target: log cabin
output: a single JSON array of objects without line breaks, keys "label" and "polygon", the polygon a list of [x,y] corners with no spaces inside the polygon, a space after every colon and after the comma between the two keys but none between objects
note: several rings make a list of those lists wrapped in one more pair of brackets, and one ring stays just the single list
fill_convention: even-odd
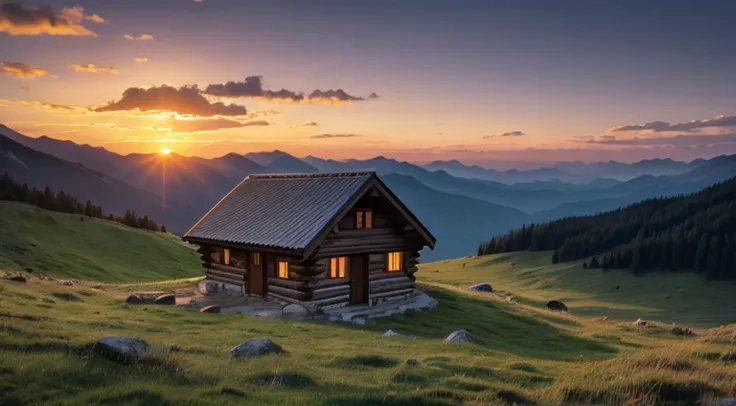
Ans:
[{"label": "log cabin", "polygon": [[350,173],[288,174],[261,174],[248,176],[224,197],[185,234],[184,240],[199,246],[206,278],[200,286],[204,291],[221,290],[236,290],[246,294],[262,296],[288,303],[300,303],[313,310],[360,304],[375,305],[384,301],[404,299],[414,292],[416,272],[421,250],[425,247],[433,249],[436,241],[430,232],[388,188],[373,171]]}]

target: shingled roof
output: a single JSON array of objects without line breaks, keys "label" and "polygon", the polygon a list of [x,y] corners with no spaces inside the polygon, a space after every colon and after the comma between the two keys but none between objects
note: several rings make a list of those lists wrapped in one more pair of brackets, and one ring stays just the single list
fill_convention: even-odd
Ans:
[{"label": "shingled roof", "polygon": [[203,242],[208,241],[301,252],[305,258],[315,246],[314,242],[322,239],[326,234],[371,187],[376,187],[407,219],[422,236],[430,247],[434,246],[435,240],[433,236],[373,172],[354,172],[350,173],[290,174],[249,175],[224,197],[185,234],[184,239],[193,242]]}]

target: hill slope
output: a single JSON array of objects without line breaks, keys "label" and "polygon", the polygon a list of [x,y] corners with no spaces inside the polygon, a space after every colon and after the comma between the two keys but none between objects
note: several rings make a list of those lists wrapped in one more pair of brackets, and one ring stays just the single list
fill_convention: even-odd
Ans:
[{"label": "hill slope", "polygon": [[80,216],[52,212],[22,204],[0,202],[0,269],[13,270],[30,268],[36,273],[70,279],[82,279],[109,282],[130,282],[153,281],[200,276],[202,272],[198,265],[198,255],[193,249],[162,234],[130,228],[110,221],[87,218],[81,221]]}]

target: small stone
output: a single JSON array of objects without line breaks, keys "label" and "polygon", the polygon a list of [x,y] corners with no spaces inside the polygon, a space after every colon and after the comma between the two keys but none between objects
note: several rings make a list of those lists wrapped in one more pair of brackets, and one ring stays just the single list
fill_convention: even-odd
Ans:
[{"label": "small stone", "polygon": [[281,310],[281,315],[291,317],[306,317],[312,315],[308,308],[300,304],[293,303],[284,306]]},{"label": "small stone", "polygon": [[136,337],[114,336],[106,336],[98,340],[94,348],[99,353],[110,358],[126,362],[131,362],[136,360],[142,355],[146,353],[150,348],[148,344],[145,340]]},{"label": "small stone", "polygon": [[62,285],[67,286],[74,286],[74,283],[71,281],[62,281]]},{"label": "small stone", "polygon": [[448,335],[445,340],[447,342],[455,342],[466,343],[472,341],[472,336],[468,331],[464,330],[457,330]]},{"label": "small stone", "polygon": [[175,305],[176,303],[176,299],[174,294],[166,294],[158,296],[154,301],[154,304],[167,305]]},{"label": "small stone", "polygon": [[394,337],[402,335],[392,330],[389,330],[384,333],[383,334],[384,337]]},{"label": "small stone", "polygon": [[417,366],[421,363],[420,362],[418,359],[414,358],[409,358],[405,361],[407,365],[412,366]]},{"label": "small stone", "polygon": [[204,307],[199,310],[202,313],[220,313],[221,309],[220,306],[216,305],[210,305]]},{"label": "small stone", "polygon": [[475,284],[468,287],[468,290],[478,292],[493,292],[492,286],[488,283],[477,283],[479,284]]},{"label": "small stone", "polygon": [[134,294],[132,295],[131,295],[126,298],[126,303],[133,304],[138,304],[143,302],[143,299],[138,295]]},{"label": "small stone", "polygon": [[26,278],[24,276],[20,275],[12,275],[5,278],[7,279],[7,280],[16,282],[25,283],[27,282]]},{"label": "small stone", "polygon": [[552,300],[547,303],[546,306],[549,310],[558,311],[563,311],[567,313],[568,309],[564,303],[560,301],[556,300]]},{"label": "small stone", "polygon": [[648,321],[638,318],[633,324],[638,327],[644,327],[648,325]]},{"label": "small stone", "polygon": [[242,343],[234,347],[230,350],[231,357],[237,359],[247,359],[251,357],[258,356],[281,353],[283,351],[282,347],[267,338],[253,338]]}]

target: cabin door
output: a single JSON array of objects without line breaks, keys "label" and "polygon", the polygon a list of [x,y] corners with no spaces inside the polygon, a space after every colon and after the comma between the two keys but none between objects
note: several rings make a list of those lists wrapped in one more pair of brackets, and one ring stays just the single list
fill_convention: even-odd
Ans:
[{"label": "cabin door", "polygon": [[266,276],[264,270],[264,262],[263,255],[259,253],[258,257],[254,258],[251,254],[248,276],[248,293],[264,296],[266,295]]},{"label": "cabin door", "polygon": [[350,277],[350,305],[366,303],[368,302],[369,284],[368,269],[367,265],[368,259],[368,255],[355,255],[350,257],[349,261]]}]

